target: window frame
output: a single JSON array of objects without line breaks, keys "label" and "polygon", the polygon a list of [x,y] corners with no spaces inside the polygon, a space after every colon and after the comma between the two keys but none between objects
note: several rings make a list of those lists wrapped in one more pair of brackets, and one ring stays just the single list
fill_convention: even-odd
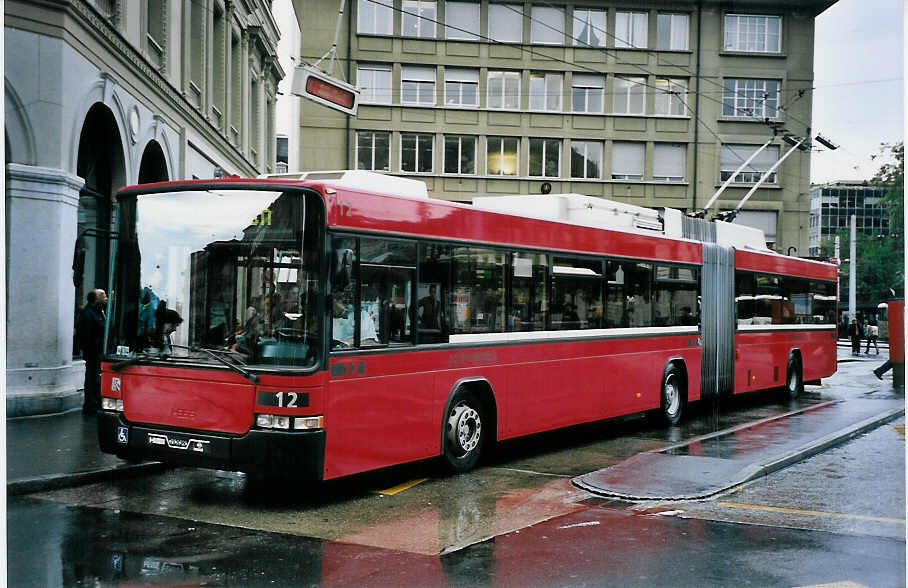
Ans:
[{"label": "window frame", "polygon": [[[688,111],[686,105],[687,101],[679,97],[679,93],[687,97],[688,91],[688,80],[684,78],[656,77],[654,84],[654,109],[653,114],[661,116],[678,117],[684,117],[688,116]],[[665,112],[660,111],[660,107],[665,105],[666,103],[668,107]],[[677,86],[682,91],[676,91],[673,89]],[[676,106],[680,107],[676,109],[681,112],[673,112]],[[664,90],[661,86],[665,86]]]},{"label": "window frame", "polygon": [[[517,71],[501,70],[489,70],[487,73],[487,82],[486,87],[487,91],[486,100],[486,107],[490,110],[519,111],[521,99],[521,73]],[[507,82],[510,78],[516,80],[516,86],[517,92],[515,97],[516,101],[516,105],[512,107],[506,105],[506,101],[508,96],[507,89]],[[499,74],[501,81],[501,92],[499,96],[501,100],[501,106],[492,106],[492,100],[493,95],[492,84],[493,76],[498,78]]]},{"label": "window frame", "polygon": [[[565,46],[565,8],[548,5],[532,4],[530,11],[531,26],[530,27],[530,45]],[[547,22],[542,13],[548,13],[551,17],[560,16],[560,23],[553,25]],[[560,39],[554,40],[547,40],[547,36],[560,36]],[[544,28],[537,28],[537,24]]]},{"label": "window frame", "polygon": [[[400,171],[405,173],[424,174],[430,174],[434,173],[434,158],[435,154],[434,147],[434,143],[435,135],[431,133],[407,132],[400,132]],[[409,137],[414,137],[414,166],[412,170],[406,169],[404,163],[405,151],[404,140]],[[429,169],[424,171],[419,169],[420,165],[420,139],[428,138],[430,143],[429,148],[430,153],[429,156]]]},{"label": "window frame", "polygon": [[[740,119],[778,119],[780,115],[780,105],[782,81],[777,79],[755,78],[730,78],[723,78],[722,107],[722,117]],[[764,97],[759,103],[760,107],[749,114],[746,113],[750,105],[755,99],[752,94],[760,92]],[[767,89],[767,84],[775,84],[775,97],[770,97]],[[759,87],[762,82],[762,93]],[[733,83],[733,87],[729,87],[729,83]],[[738,105],[743,102],[743,106]]]},{"label": "window frame", "polygon": [[[630,49],[648,49],[648,41],[649,13],[645,12],[629,10],[617,10],[615,14],[615,29],[613,37],[615,48]],[[637,39],[635,33],[637,30],[637,23],[638,17],[642,17],[644,21],[642,29],[642,39]],[[619,18],[624,16],[627,20],[626,30],[622,31],[619,28]],[[621,34],[627,34],[627,38],[622,37]]]},{"label": "window frame", "polygon": [[[477,175],[477,162],[478,138],[476,135],[462,134],[445,134],[443,138],[442,169],[443,175],[460,176],[460,175],[469,176],[473,176]],[[461,169],[461,165],[464,139],[472,140],[473,144],[473,170],[470,172],[465,172]],[[448,161],[447,157],[448,145],[450,139],[457,139],[458,150],[457,171],[448,171]]]},{"label": "window frame", "polygon": [[[529,111],[534,112],[563,112],[563,102],[562,98],[564,83],[564,73],[532,71],[529,75],[528,85]],[[544,106],[543,108],[534,108],[534,98],[540,95],[533,92],[534,79],[538,80],[542,78],[543,90],[541,95]],[[549,89],[550,78],[558,80],[558,91],[553,93]],[[557,108],[552,109],[548,108],[549,101],[552,97],[556,97],[558,102]]]},{"label": "window frame", "polygon": [[[393,93],[392,89],[393,81],[393,67],[389,64],[357,63],[357,86],[360,91],[359,104],[370,104],[389,105],[393,103]],[[377,73],[387,74],[387,88],[382,88],[373,83],[377,78]],[[371,71],[370,77],[374,87],[363,89],[363,73]],[[376,99],[376,95],[383,91],[387,91],[387,100]]]},{"label": "window frame", "polygon": [[[505,3],[499,4],[488,4],[488,41],[492,43],[513,44],[522,44],[524,41],[524,4]],[[493,30],[493,23],[500,24],[506,34],[517,30],[516,39],[514,35],[504,35],[506,39],[500,39],[495,36],[499,33]],[[511,23],[510,19],[517,19],[517,23]],[[498,13],[493,16],[493,12]],[[511,26],[515,24],[520,26]]]},{"label": "window frame", "polygon": [[[659,12],[657,15],[657,35],[656,50],[661,51],[690,51],[690,14],[686,13],[670,12]],[[685,24],[684,29],[683,42],[676,44],[674,23],[676,18],[683,18]],[[660,31],[665,30],[661,27],[667,17],[668,21],[668,47],[662,45]],[[677,44],[684,46],[674,46]]]},{"label": "window frame", "polygon": [[[759,148],[759,145],[738,143],[727,143],[721,145],[719,152],[719,166],[720,170],[719,181],[723,182],[750,156],[746,153],[743,157],[735,152],[734,148],[743,148],[755,150]],[[745,170],[738,173],[732,183],[737,184],[752,184],[757,182],[763,173],[769,169],[772,164],[766,166],[766,170],[761,170],[753,166],[756,161],[752,161]],[[723,153],[726,148],[736,155],[737,162],[732,166],[723,169]],[[764,185],[778,185],[778,169],[768,178]],[[763,151],[770,150],[774,150],[776,154],[775,163],[781,156],[781,149],[779,145],[770,145]],[[742,176],[746,179],[736,179]]]},{"label": "window frame", "polygon": [[[605,74],[596,74],[574,73],[572,77],[571,88],[571,104],[572,112],[576,113],[591,114],[603,114],[605,111],[605,91],[606,79]],[[594,110],[590,108],[590,96],[598,94],[599,106],[599,110]],[[582,92],[584,107],[582,110],[575,109],[578,90]],[[593,77],[599,81],[599,85],[594,85]]]},{"label": "window frame", "polygon": [[[479,92],[479,70],[475,68],[446,67],[444,74],[444,106],[447,108],[478,108],[480,99]],[[463,98],[464,94],[464,88],[472,86],[474,99],[474,103],[465,103]],[[455,85],[458,89],[457,96],[458,102],[449,102],[449,84]]]},{"label": "window frame", "polygon": [[[401,66],[400,104],[410,106],[433,107],[437,104],[437,92],[436,88],[437,80],[437,74],[435,66],[426,66],[406,64]],[[405,84],[414,84],[417,98],[415,102],[406,100]],[[432,93],[432,98],[431,102],[424,102],[420,101],[421,90],[427,86],[431,87]],[[423,74],[422,78],[416,74]],[[429,73],[430,71],[432,75],[424,75]]]},{"label": "window frame", "polygon": [[[481,5],[479,2],[457,1],[445,1],[444,38],[447,40],[472,41],[480,41],[481,19]],[[452,29],[449,23],[449,19],[452,12],[451,8],[455,6],[466,9],[471,8],[470,12],[467,16],[469,21],[466,25],[458,24]],[[475,33],[463,32],[465,30],[469,31],[471,24],[475,26]],[[475,9],[475,20],[472,19],[473,15],[473,9]]]},{"label": "window frame", "polygon": [[[357,130],[355,139],[355,149],[354,158],[356,169],[368,171],[385,171],[390,172],[391,136],[391,131],[365,130]],[[376,138],[381,135],[387,137],[387,151],[386,155],[387,161],[387,169],[376,169],[375,165],[377,149],[376,148]],[[371,152],[371,167],[367,168],[360,167],[360,136],[371,135],[371,144],[369,148]]]},{"label": "window frame", "polygon": [[[640,77],[615,75],[612,81],[612,91],[613,97],[611,114],[638,116],[646,115],[646,78]],[[631,110],[631,106],[634,95],[634,87],[640,86],[642,95],[641,106],[641,110],[637,112]],[[619,89],[617,86],[619,82],[627,82],[627,86]],[[623,102],[624,110],[619,110],[617,107],[619,101]]]},{"label": "window frame", "polygon": [[[361,35],[388,36],[393,35],[394,23],[394,12],[392,8],[371,2],[368,0],[358,0],[357,7],[357,27],[356,34]],[[372,13],[372,21],[369,27],[364,27],[364,15],[367,11],[362,10],[367,4],[370,8],[369,9]],[[378,27],[380,19],[385,26],[383,27]]]},{"label": "window frame", "polygon": [[[674,183],[681,183],[685,182],[687,162],[687,144],[683,143],[662,141],[654,143],[653,157],[653,181],[660,181]],[[664,149],[671,146],[679,146],[683,147],[682,154],[681,168],[682,176],[674,176],[657,174],[657,166],[659,159],[660,148]]]},{"label": "window frame", "polygon": [[[606,48],[608,44],[608,38],[607,25],[608,13],[607,9],[587,8],[577,8],[575,7],[572,14],[572,44],[574,47],[599,48]],[[587,22],[591,25],[586,28],[588,38],[585,40],[578,39],[578,23],[582,24],[585,28]],[[595,45],[589,44],[589,37],[595,33],[599,33],[600,43]],[[583,21],[578,19],[578,13],[585,13],[587,17],[587,21]],[[602,18],[594,23],[591,17],[595,13],[599,14]]]},{"label": "window frame", "polygon": [[[486,137],[486,175],[496,177],[517,178],[520,174],[520,157],[521,137],[517,136],[511,136],[493,135]],[[498,148],[497,150],[502,162],[505,162],[506,150],[506,142],[515,141],[514,157],[515,159],[514,172],[510,174],[504,172],[505,168],[503,164],[499,165],[500,173],[495,173],[491,172],[490,160],[492,153],[492,141],[498,141]]]},{"label": "window frame", "polygon": [[[727,52],[778,55],[782,54],[783,20],[782,15],[762,14],[751,14],[736,12],[728,12],[723,15],[723,26],[722,49]],[[748,34],[762,36],[762,49],[749,49],[746,45],[742,47],[741,37]],[[745,19],[762,20],[763,33],[756,31],[741,31],[741,24]],[[772,19],[778,23],[778,31],[775,49],[769,47],[772,35],[769,30],[769,23]],[[732,34],[729,19],[733,19],[737,22]],[[734,33],[734,42],[729,43],[729,39]]]},{"label": "window frame", "polygon": [[[537,178],[561,178],[561,152],[563,141],[558,138],[550,138],[530,137],[528,140],[528,152],[529,158],[527,172],[528,177]],[[555,142],[557,146],[556,163],[557,175],[548,175],[546,172],[548,159],[547,154],[548,150],[547,145],[552,142]],[[532,173],[533,149],[534,142],[541,142],[542,146],[542,152],[540,160],[541,164],[541,175],[536,175]]]},{"label": "window frame", "polygon": [[[642,141],[613,141],[611,150],[612,154],[612,160],[611,158],[612,167],[610,176],[612,180],[627,181],[641,181],[644,179],[646,159],[646,142]],[[616,173],[615,158],[617,151],[617,147],[621,145],[636,146],[642,147],[642,156],[640,159],[639,173]]]},{"label": "window frame", "polygon": [[[569,175],[570,179],[575,180],[601,180],[603,175],[604,141],[594,140],[587,140],[571,140],[571,163]],[[595,163],[598,167],[598,173],[595,177],[587,176],[587,170],[590,164],[589,149],[592,146],[598,146],[599,150],[598,162]],[[574,157],[576,145],[584,145],[583,154],[576,153],[583,158],[584,163],[583,168],[584,172],[584,176],[578,176],[574,174]]]},{"label": "window frame", "polygon": [[[402,0],[401,9],[401,38],[427,39],[437,39],[438,4],[438,0]],[[408,28],[411,24],[415,24],[415,34],[409,34]],[[431,7],[432,17],[423,16],[424,14]]]}]

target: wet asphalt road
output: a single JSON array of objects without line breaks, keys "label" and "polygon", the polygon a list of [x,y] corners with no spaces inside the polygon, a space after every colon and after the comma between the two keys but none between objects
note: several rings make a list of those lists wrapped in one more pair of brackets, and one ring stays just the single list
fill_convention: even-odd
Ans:
[{"label": "wet asphalt road", "polygon": [[239,474],[182,469],[146,477],[58,490],[8,501],[8,581],[11,586],[45,586],[141,584],[190,585],[548,586],[577,585],[682,586],[799,586],[848,581],[867,586],[905,586],[905,456],[904,417],[786,469],[709,500],[686,503],[627,503],[596,498],[572,486],[569,478],[619,462],[642,451],[829,399],[892,398],[892,390],[865,376],[872,364],[841,364],[839,374],[794,403],[778,402],[770,394],[737,398],[723,406],[699,405],[680,428],[663,429],[644,419],[597,424],[505,444],[479,470],[457,477],[435,477],[431,464],[418,464],[311,488],[251,481]]}]

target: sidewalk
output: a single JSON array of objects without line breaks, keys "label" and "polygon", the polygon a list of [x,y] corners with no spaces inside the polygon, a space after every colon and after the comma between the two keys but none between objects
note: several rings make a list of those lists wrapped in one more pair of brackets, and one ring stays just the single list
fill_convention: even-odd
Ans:
[{"label": "sidewalk", "polygon": [[112,455],[101,453],[98,446],[96,417],[83,414],[79,409],[67,413],[10,419],[6,421],[7,495],[19,495],[38,491],[78,485],[166,469],[165,465],[154,462],[131,464]]}]

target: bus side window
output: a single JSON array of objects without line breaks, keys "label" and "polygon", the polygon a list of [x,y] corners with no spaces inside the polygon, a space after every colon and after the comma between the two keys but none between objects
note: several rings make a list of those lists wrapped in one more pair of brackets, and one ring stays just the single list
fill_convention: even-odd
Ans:
[{"label": "bus side window", "polygon": [[417,326],[419,344],[448,343],[451,306],[451,270],[452,254],[450,246],[439,244],[420,244],[418,255],[420,278],[416,295],[418,301],[414,320]]},{"label": "bus side window", "polygon": [[509,314],[507,327],[509,331],[541,331],[546,329],[546,314],[548,310],[548,301],[546,283],[548,268],[547,255],[525,252],[516,252],[512,254],[511,277],[511,298],[509,308]]}]

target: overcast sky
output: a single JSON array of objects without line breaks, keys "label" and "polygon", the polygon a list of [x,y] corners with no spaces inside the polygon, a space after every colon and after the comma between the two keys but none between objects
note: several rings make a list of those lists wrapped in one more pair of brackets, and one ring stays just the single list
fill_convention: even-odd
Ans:
[{"label": "overcast sky", "polygon": [[841,147],[835,151],[824,150],[814,152],[811,167],[811,182],[822,183],[838,180],[861,180],[871,178],[880,166],[881,158],[870,159],[871,155],[878,154],[881,142],[892,143],[902,141],[904,136],[903,77],[904,69],[903,0],[839,0],[836,4],[817,17],[815,35],[815,74],[813,98],[813,114],[814,134],[820,133]]}]

